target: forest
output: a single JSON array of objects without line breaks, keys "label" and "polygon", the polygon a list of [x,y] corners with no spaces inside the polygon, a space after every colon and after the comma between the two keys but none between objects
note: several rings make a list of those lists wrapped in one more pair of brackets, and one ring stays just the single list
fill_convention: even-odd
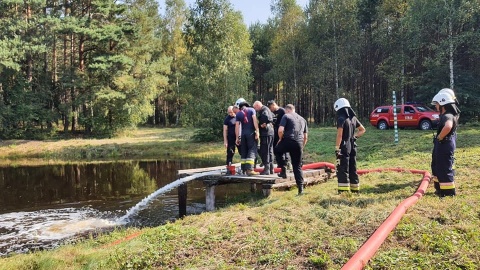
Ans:
[{"label": "forest", "polygon": [[243,97],[249,101],[275,99],[281,106],[291,102],[312,125],[332,125],[334,117],[333,102],[340,97],[348,98],[360,118],[367,122],[369,113],[377,106],[391,103],[394,90],[398,101],[429,104],[434,94],[444,87],[454,88],[462,111],[461,122],[478,122],[480,115],[480,0],[310,0],[306,7],[298,6],[295,0],[272,0],[269,22],[246,26],[241,15],[228,0],[197,0],[189,7],[183,0],[166,0],[164,7],[154,0],[0,0],[0,138],[47,139],[59,134],[82,134],[88,136],[111,136],[121,131],[141,125],[165,127],[180,126],[203,128],[199,136],[210,140],[220,133],[227,106],[233,104],[237,98]]}]

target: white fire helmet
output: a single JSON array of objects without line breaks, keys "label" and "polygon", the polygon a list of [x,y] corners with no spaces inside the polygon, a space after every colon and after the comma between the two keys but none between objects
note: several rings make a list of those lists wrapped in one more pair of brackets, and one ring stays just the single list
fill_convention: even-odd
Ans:
[{"label": "white fire helmet", "polygon": [[440,104],[438,105],[443,106],[445,106],[443,105],[455,103],[454,97],[453,96],[449,94],[444,92],[445,93],[439,93],[434,96],[432,100],[432,105]]},{"label": "white fire helmet", "polygon": [[342,108],[347,107],[351,107],[349,102],[348,100],[344,98],[342,98],[338,99],[334,104],[334,108],[336,112],[337,111]]},{"label": "white fire helmet", "polygon": [[455,94],[453,90],[449,88],[445,88],[441,89],[438,93],[438,94],[442,93],[446,93],[452,96],[452,97],[455,101],[456,97]]},{"label": "white fire helmet", "polygon": [[239,98],[235,103],[235,105],[239,106],[240,104],[245,102],[247,101],[243,98]]}]

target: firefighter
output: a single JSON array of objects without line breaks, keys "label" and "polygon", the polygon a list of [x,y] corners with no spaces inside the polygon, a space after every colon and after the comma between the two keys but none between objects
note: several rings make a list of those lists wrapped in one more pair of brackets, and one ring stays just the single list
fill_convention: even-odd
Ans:
[{"label": "firefighter", "polygon": [[[234,111],[233,110],[233,106],[229,106],[227,109],[227,115],[224,120],[223,127],[223,131],[224,145],[226,149],[226,165],[231,165],[233,160],[233,157],[235,153],[235,148],[239,148],[236,145],[236,138],[235,131],[236,119],[236,115]],[[227,174],[229,174],[229,172],[227,169]]]},{"label": "firefighter", "polygon": [[[284,108],[279,106],[274,100],[271,100],[267,102],[267,106],[273,114],[274,116],[273,122],[274,128],[274,137],[273,146],[275,147],[277,144],[279,139],[278,134],[279,125],[283,116],[285,115],[285,110]],[[283,158],[285,159],[287,166],[288,168],[290,164],[288,153],[285,153]],[[273,174],[273,167],[270,168],[270,173]],[[278,162],[277,161],[277,167],[280,167],[278,166]]]},{"label": "firefighter", "polygon": [[[347,192],[359,193],[359,179],[356,166],[356,139],[362,136],[366,130],[359,120],[356,118],[355,113],[351,107],[349,101],[344,98],[340,98],[333,104],[337,115],[337,132],[335,150],[337,165],[338,193]],[[358,128],[357,135],[355,133]]]},{"label": "firefighter", "polygon": [[[455,103],[455,105],[459,106],[459,103],[457,99],[453,90],[448,88],[445,88],[441,89],[438,93],[438,94],[443,93],[445,93],[449,95],[454,99]],[[458,106],[457,109],[458,111]]]},{"label": "firefighter", "polygon": [[261,175],[270,175],[270,168],[273,167],[273,142],[274,136],[273,119],[273,115],[269,108],[265,106],[259,101],[255,101],[253,105],[254,109],[259,113],[258,117],[258,121],[260,134],[260,156],[264,165],[264,168]]},{"label": "firefighter", "polygon": [[258,124],[255,110],[242,98],[241,98],[236,101],[235,105],[238,106],[239,110],[236,114],[236,125],[235,129],[236,139],[236,144],[240,146],[241,162],[241,170],[249,176],[253,175],[257,175],[259,173],[254,171],[254,161],[257,154],[257,143],[259,132]]},{"label": "firefighter", "polygon": [[284,158],[284,153],[289,152],[292,164],[295,179],[299,195],[303,194],[303,184],[304,182],[302,168],[302,160],[303,150],[308,138],[308,128],[306,120],[295,112],[295,108],[292,104],[288,104],[285,108],[285,114],[279,124],[278,134],[279,140],[274,150],[278,165],[281,169],[281,173],[277,175],[283,178],[287,178],[286,171],[286,162]]},{"label": "firefighter", "polygon": [[440,118],[436,134],[434,138],[434,145],[432,153],[432,159],[431,166],[434,183],[435,193],[441,197],[456,195],[456,191],[454,179],[454,154],[456,147],[456,131],[458,123],[460,111],[457,106],[455,97],[447,91],[443,91],[434,96],[432,100],[432,105],[435,105],[436,109],[440,114]]}]

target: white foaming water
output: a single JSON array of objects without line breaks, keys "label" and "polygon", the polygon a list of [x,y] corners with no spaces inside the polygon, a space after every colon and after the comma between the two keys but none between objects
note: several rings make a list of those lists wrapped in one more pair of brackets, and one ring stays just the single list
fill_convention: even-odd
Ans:
[{"label": "white foaming water", "polygon": [[112,227],[116,225],[113,221],[104,219],[94,218],[94,216],[100,216],[99,212],[90,208],[64,208],[62,209],[52,209],[30,212],[21,212],[9,213],[0,215],[0,255],[5,255],[12,252],[25,252],[32,249],[41,248],[46,248],[58,246],[63,240],[88,231]]},{"label": "white foaming water", "polygon": [[125,224],[129,221],[130,217],[146,207],[154,198],[167,192],[180,185],[197,178],[218,173],[219,170],[196,174],[179,179],[159,189],[128,210],[126,214],[120,218],[104,219],[98,217],[105,216],[108,212],[102,212],[88,207],[80,208],[71,208],[51,209],[29,212],[19,212],[0,214],[0,256],[4,256],[14,252],[21,253],[39,249],[46,249],[55,248],[65,241],[83,233],[97,230],[106,229]]},{"label": "white foaming water", "polygon": [[123,224],[127,223],[130,217],[139,211],[145,208],[148,204],[150,202],[156,197],[173,189],[189,181],[205,176],[216,174],[222,170],[216,170],[214,171],[205,172],[181,178],[159,189],[145,198],[130,209],[129,209],[125,215],[117,219],[117,224]]}]

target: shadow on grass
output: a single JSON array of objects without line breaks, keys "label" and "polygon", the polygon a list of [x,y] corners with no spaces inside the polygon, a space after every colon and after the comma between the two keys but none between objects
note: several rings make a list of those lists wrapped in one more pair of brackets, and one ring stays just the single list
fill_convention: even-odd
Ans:
[{"label": "shadow on grass", "polygon": [[406,183],[400,184],[390,183],[386,183],[384,184],[378,184],[375,186],[366,186],[362,187],[361,192],[367,194],[380,194],[389,193],[394,191],[403,189],[407,188],[411,188],[414,184],[418,185],[418,183]]},{"label": "shadow on grass", "polygon": [[248,204],[249,206],[256,207],[265,205],[266,199],[263,195],[261,189],[259,192],[258,189],[255,193],[250,192],[246,192],[241,194],[238,194],[225,200],[225,206],[229,206],[234,205],[240,203],[244,204]]},{"label": "shadow on grass", "polygon": [[340,194],[338,198],[331,198],[322,200],[318,202],[319,205],[326,209],[327,209],[333,206],[345,206],[361,208],[365,208],[370,205],[378,202],[377,201],[377,200],[373,198],[359,198],[355,195],[354,195],[350,197],[340,197],[341,196]]}]

